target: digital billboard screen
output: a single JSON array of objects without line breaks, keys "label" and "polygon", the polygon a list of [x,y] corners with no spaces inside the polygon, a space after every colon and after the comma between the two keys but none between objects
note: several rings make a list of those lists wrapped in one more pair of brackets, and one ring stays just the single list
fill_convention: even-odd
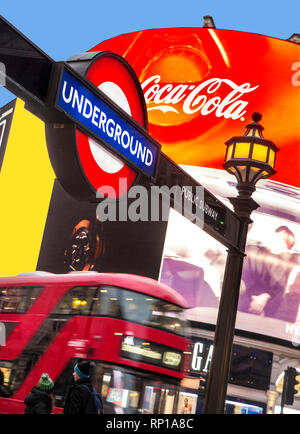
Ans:
[{"label": "digital billboard screen", "polygon": [[261,35],[227,30],[207,28],[170,28],[146,30],[122,35],[105,41],[92,48],[90,51],[110,50],[124,57],[134,69],[141,84],[147,105],[149,132],[162,146],[162,151],[178,164],[193,165],[220,169],[225,155],[225,147],[224,142],[234,136],[244,134],[246,124],[251,121],[252,112],[261,112],[263,116],[262,123],[265,128],[265,137],[274,141],[280,150],[277,156],[276,168],[277,172],[273,180],[300,187],[300,171],[290,170],[290,166],[300,162],[299,144],[300,140],[300,45],[295,43]]},{"label": "digital billboard screen", "polygon": [[[299,311],[300,289],[300,196],[299,189],[280,183],[268,180],[260,182],[253,198],[260,204],[260,208],[251,215],[252,222],[249,229],[240,290],[236,327],[240,330],[287,341],[295,346],[300,346],[300,315]],[[171,209],[166,235],[160,275],[160,281],[176,289],[189,303],[188,318],[193,321],[212,324],[216,323],[227,254],[226,248],[175,211]],[[224,171],[213,169],[195,167],[185,168],[190,174],[220,199],[230,206],[227,197],[235,195],[235,180]]]}]

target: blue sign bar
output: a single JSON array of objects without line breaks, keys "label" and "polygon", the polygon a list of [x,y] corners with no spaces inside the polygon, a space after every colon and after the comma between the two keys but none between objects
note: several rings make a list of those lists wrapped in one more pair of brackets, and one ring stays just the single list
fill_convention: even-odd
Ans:
[{"label": "blue sign bar", "polygon": [[79,124],[83,126],[101,140],[108,144],[145,173],[153,177],[155,176],[155,171],[159,148],[153,144],[150,140],[116,111],[114,110],[68,71],[64,68],[60,84],[57,105],[57,106]]}]

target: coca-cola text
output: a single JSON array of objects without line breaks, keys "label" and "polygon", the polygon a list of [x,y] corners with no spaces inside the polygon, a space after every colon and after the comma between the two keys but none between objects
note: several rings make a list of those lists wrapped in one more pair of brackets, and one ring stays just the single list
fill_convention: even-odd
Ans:
[{"label": "coca-cola text", "polygon": [[[245,115],[248,102],[240,99],[244,95],[252,92],[260,86],[251,87],[250,83],[246,83],[239,85],[228,79],[212,78],[200,83],[199,85],[189,84],[176,84],[178,85],[168,84],[160,85],[161,75],[154,75],[144,81],[141,86],[143,90],[146,103],[154,102],[156,106],[148,107],[148,110],[160,110],[165,113],[169,111],[175,112],[179,114],[178,103],[182,101],[182,109],[185,114],[192,114],[199,112],[205,116],[215,112],[215,116],[219,118],[223,116],[226,120],[230,118],[234,120],[239,119],[244,120],[243,115]],[[227,85],[231,89],[223,99],[219,96],[208,97],[218,91],[222,85]],[[176,109],[173,105],[177,105]]]}]

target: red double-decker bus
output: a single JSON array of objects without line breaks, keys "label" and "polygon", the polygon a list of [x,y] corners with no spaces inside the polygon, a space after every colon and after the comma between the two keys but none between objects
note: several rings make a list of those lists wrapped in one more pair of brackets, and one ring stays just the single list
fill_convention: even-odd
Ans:
[{"label": "red double-decker bus", "polygon": [[74,365],[80,360],[91,360],[95,363],[93,381],[95,388],[102,393],[105,413],[171,413],[176,411],[180,381],[188,367],[189,341],[186,337],[186,324],[184,316],[185,301],[170,288],[151,279],[135,275],[91,272],[82,272],[59,275],[37,272],[12,277],[0,278],[0,323],[6,335],[5,345],[0,347],[0,368],[4,375],[4,384],[10,392],[10,398],[0,398],[0,413],[24,413],[24,398],[38,381],[42,373],[47,372],[54,381],[55,407],[53,413],[62,413],[67,390],[71,385]]}]

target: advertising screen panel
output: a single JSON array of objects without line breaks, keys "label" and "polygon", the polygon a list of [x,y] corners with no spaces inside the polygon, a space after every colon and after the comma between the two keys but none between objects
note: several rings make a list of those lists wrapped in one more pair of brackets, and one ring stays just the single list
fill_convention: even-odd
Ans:
[{"label": "advertising screen panel", "polygon": [[[300,343],[300,315],[299,310],[300,288],[300,189],[272,181],[261,181],[253,198],[262,206],[250,216],[253,222],[250,226],[243,270],[236,325],[237,329],[287,341],[298,347]],[[226,248],[204,232],[199,230],[175,211],[171,210],[166,236],[160,276],[160,280],[175,289],[185,297],[190,307],[188,314],[190,320],[206,323],[215,324],[216,322],[227,253]],[[224,171],[213,169],[194,167],[185,168],[193,177],[203,184],[217,197],[230,206],[227,198],[235,195],[235,180]]]},{"label": "advertising screen panel", "polygon": [[220,169],[225,156],[225,147],[224,142],[233,136],[243,134],[253,112],[258,111],[263,115],[262,123],[265,128],[265,137],[274,141],[280,150],[277,157],[276,168],[277,172],[273,180],[300,187],[300,171],[290,170],[290,165],[300,161],[299,147],[300,137],[300,44],[255,34],[226,30],[203,28],[171,28],[148,30],[122,35],[103,42],[94,47],[91,51],[110,50],[119,54],[127,60],[136,72],[142,86],[147,106],[149,126],[149,132],[162,146],[162,151],[178,164],[193,165]]},{"label": "advertising screen panel", "polygon": [[55,179],[43,236],[41,241],[37,266],[37,270],[55,273],[65,273],[75,271],[88,271],[130,273],[158,279],[167,222],[158,221],[154,222],[148,221],[100,221],[97,217],[97,204],[79,201],[66,193],[59,182]]},{"label": "advertising screen panel", "polygon": [[[0,276],[7,276],[15,275],[25,271],[30,272],[35,270],[38,258],[54,182],[55,175],[50,162],[47,150],[43,122],[24,108],[24,101],[17,99],[0,109],[0,180],[1,204],[0,225],[6,229],[2,234],[2,245],[0,267]],[[23,229],[20,229],[20,222]]]}]

